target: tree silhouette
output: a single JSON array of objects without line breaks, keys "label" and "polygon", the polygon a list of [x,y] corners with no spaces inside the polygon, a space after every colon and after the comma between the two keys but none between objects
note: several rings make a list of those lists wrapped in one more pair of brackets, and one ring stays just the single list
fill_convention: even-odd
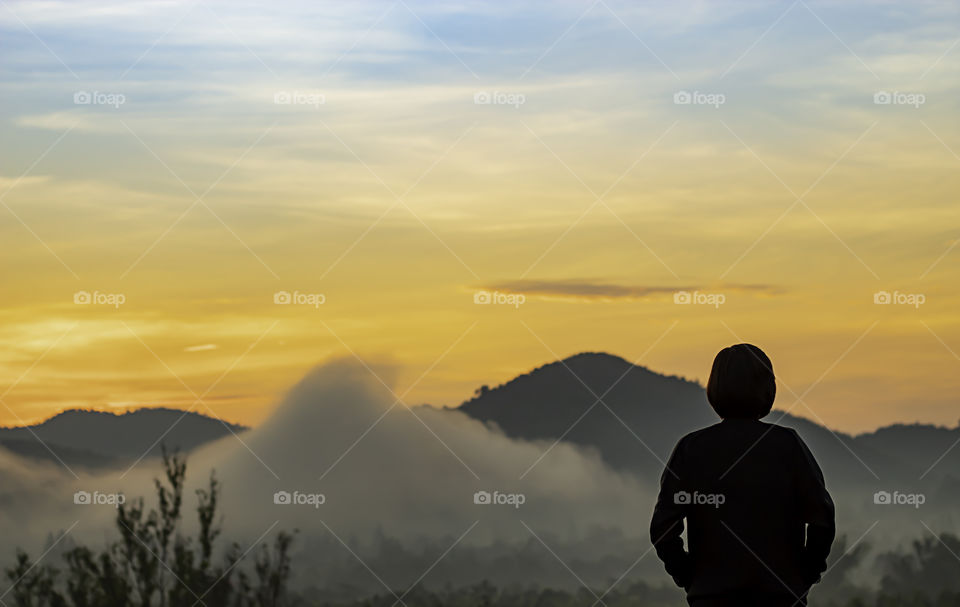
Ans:
[{"label": "tree silhouette", "polygon": [[206,489],[197,490],[199,531],[195,538],[179,534],[182,513],[186,460],[176,454],[163,452],[164,479],[154,479],[158,506],[147,511],[142,497],[117,507],[116,526],[120,537],[98,552],[86,546],[75,546],[62,555],[66,566],[64,571],[49,565],[32,563],[26,552],[17,549],[15,564],[4,571],[12,585],[8,593],[16,607],[177,607],[195,605],[211,607],[280,607],[287,604],[287,585],[290,574],[290,552],[293,536],[285,531],[277,535],[272,546],[262,545],[253,557],[252,576],[240,565],[244,555],[239,544],[233,543],[226,552],[221,566],[215,564],[215,544],[222,531],[218,518],[219,483],[212,472]]}]

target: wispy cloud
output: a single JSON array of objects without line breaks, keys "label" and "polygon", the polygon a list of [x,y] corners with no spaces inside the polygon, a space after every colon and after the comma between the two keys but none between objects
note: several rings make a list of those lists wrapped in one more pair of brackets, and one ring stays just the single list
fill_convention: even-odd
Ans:
[{"label": "wispy cloud", "polygon": [[615,301],[647,299],[663,295],[670,295],[682,291],[710,290],[715,291],[752,293],[768,296],[781,294],[785,291],[782,287],[764,284],[743,284],[727,283],[707,285],[635,285],[577,279],[569,280],[523,280],[492,283],[477,288],[484,290],[524,294],[530,296],[539,296],[546,299],[561,299],[587,301]]},{"label": "wispy cloud", "polygon": [[184,352],[195,352],[213,350],[217,349],[219,345],[207,343],[199,345],[191,346],[184,348]]}]

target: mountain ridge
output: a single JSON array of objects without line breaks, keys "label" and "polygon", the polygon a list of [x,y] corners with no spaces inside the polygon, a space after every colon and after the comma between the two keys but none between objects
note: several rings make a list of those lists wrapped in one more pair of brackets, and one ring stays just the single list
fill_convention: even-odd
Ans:
[{"label": "mountain ridge", "polygon": [[187,452],[222,437],[243,432],[249,428],[190,411],[163,407],[145,407],[121,413],[91,409],[70,409],[62,411],[40,423],[26,426],[0,427],[0,446],[21,456],[90,468],[99,468],[116,466],[140,457],[153,457],[159,455],[162,447]]},{"label": "mountain ridge", "polygon": [[[720,421],[708,403],[703,385],[676,375],[665,375],[607,353],[584,352],[540,366],[494,388],[482,388],[455,409],[498,428],[509,437],[525,440],[561,440],[598,451],[607,464],[651,480],[658,477],[677,440],[685,434]],[[954,429],[920,424],[896,424],[859,435],[836,431],[813,420],[776,409],[762,420],[796,429],[819,458],[827,475],[868,486],[879,481],[915,482],[929,470],[936,470],[930,482],[955,481],[949,470],[960,468],[960,449],[950,448],[960,440],[960,427]]]},{"label": "mountain ridge", "polygon": [[[607,352],[586,351],[539,365],[494,387],[480,386],[471,398],[442,410],[457,411],[497,428],[511,438],[528,441],[567,442],[596,451],[609,466],[655,481],[677,440],[685,434],[720,421],[706,400],[705,389],[699,382],[677,375],[666,375]],[[146,407],[121,413],[91,409],[71,409],[59,413],[38,424],[0,428],[0,446],[21,456],[97,468],[121,465],[138,457],[159,455],[161,442],[169,448],[189,451],[210,442],[250,428],[185,410],[160,407]],[[824,471],[835,477],[867,484],[881,479],[913,482],[932,471],[930,481],[960,482],[950,471],[960,468],[960,429],[917,423],[899,423],[856,435],[835,431],[810,419],[775,409],[764,420],[796,429],[823,463]]]}]

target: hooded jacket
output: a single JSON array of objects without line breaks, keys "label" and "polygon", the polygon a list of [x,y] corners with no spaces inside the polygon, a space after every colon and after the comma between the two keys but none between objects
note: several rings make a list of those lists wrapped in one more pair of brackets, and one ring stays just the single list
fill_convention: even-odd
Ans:
[{"label": "hooded jacket", "polygon": [[[820,469],[809,449],[794,430],[752,419],[733,418],[684,436],[677,444],[662,475],[659,494],[649,530],[657,554],[676,583],[687,591],[688,600],[711,597],[779,596],[805,602],[805,594],[826,568],[826,560],[835,535],[835,509]],[[688,547],[682,544],[686,520]]]}]

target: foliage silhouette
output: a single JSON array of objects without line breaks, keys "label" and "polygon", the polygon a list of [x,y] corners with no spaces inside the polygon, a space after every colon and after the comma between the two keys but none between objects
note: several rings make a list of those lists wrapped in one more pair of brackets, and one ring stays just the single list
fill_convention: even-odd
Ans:
[{"label": "foliage silhouette", "polygon": [[288,604],[287,586],[290,575],[290,549],[294,535],[283,531],[277,535],[272,546],[260,545],[253,557],[252,575],[241,564],[246,554],[236,542],[225,553],[222,564],[215,564],[215,547],[222,530],[218,513],[220,485],[212,472],[207,487],[196,491],[199,529],[195,538],[180,534],[186,466],[185,457],[163,452],[164,478],[155,480],[157,506],[148,511],[142,498],[118,506],[116,524],[120,538],[99,551],[81,545],[70,548],[62,555],[66,566],[62,570],[46,564],[31,563],[28,554],[18,548],[14,565],[4,571],[11,585],[8,600],[18,607],[177,607],[195,605],[210,607],[281,607]]}]

